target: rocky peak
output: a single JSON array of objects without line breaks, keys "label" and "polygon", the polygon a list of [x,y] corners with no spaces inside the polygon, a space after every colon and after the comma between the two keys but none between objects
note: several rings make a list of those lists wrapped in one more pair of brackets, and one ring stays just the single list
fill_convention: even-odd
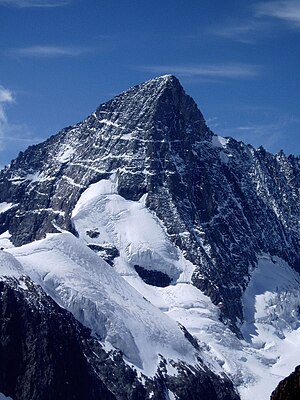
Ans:
[{"label": "rocky peak", "polygon": [[[170,140],[175,139],[182,140],[186,139],[183,130],[187,130],[189,134],[193,133],[196,139],[200,140],[200,134],[204,132],[207,139],[209,130],[207,128],[202,114],[193,99],[186,94],[178,79],[172,75],[164,75],[136,86],[117,96],[110,101],[101,105],[92,116],[100,122],[105,123],[108,121],[116,127],[123,127],[126,123],[126,129],[132,129],[138,133],[138,137],[147,140]],[[170,131],[170,122],[173,125]]]}]

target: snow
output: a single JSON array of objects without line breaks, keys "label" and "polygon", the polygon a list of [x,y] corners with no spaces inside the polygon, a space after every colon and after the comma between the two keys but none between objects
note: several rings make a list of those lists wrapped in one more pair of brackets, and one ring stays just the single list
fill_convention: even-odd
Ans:
[{"label": "snow", "polygon": [[[81,239],[86,243],[91,243],[104,246],[108,244],[117,248],[120,254],[115,263],[116,270],[123,276],[131,275],[136,276],[134,265],[138,265],[146,269],[156,270],[165,273],[175,282],[181,275],[181,280],[189,280],[194,267],[187,261],[183,257],[176,247],[168,239],[164,230],[160,223],[145,206],[145,199],[141,197],[140,201],[129,201],[117,194],[117,184],[116,177],[112,176],[110,180],[103,180],[90,186],[81,196],[72,213],[72,221]],[[91,239],[86,232],[96,229],[100,233],[99,237]]]},{"label": "snow", "polygon": [[0,251],[0,279],[4,276],[9,276],[20,277],[24,272],[23,268],[19,262],[10,254],[7,253],[3,251]]},{"label": "snow", "polygon": [[9,231],[6,231],[1,234],[0,235],[0,249],[4,249],[9,248],[14,246],[10,240],[11,235],[10,235]]},{"label": "snow", "polygon": [[0,202],[0,214],[3,213],[4,213],[10,209],[15,206],[13,203],[2,202],[1,204]]},{"label": "snow", "polygon": [[229,160],[229,158],[227,154],[225,152],[221,151],[219,154],[220,159],[223,164],[228,164]]},{"label": "snow", "polygon": [[1,393],[0,394],[0,400],[14,400],[10,397],[8,397]]},{"label": "snow", "polygon": [[72,147],[70,145],[66,145],[60,152],[57,157],[57,160],[62,163],[67,163],[71,159],[73,154],[74,154],[76,150]]},{"label": "snow", "polygon": [[176,323],[145,299],[114,270],[81,242],[69,233],[49,234],[46,239],[8,250],[22,265],[26,274],[43,287],[46,292],[58,303],[73,313],[75,317],[85,325],[89,327],[105,341],[109,343],[115,348],[122,350],[127,360],[135,365],[148,375],[155,374],[160,353],[167,359],[182,360],[194,364],[194,348],[186,339]]},{"label": "snow", "polygon": [[225,148],[229,140],[229,139],[223,137],[218,135],[213,135],[212,138],[212,144],[214,147]]},{"label": "snow", "polygon": [[[138,201],[125,200],[117,192],[118,182],[115,174],[110,178],[91,185],[82,194],[72,213],[72,221],[79,235],[79,240],[68,233],[52,234],[45,239],[0,253],[0,273],[17,276],[25,273],[42,286],[55,301],[73,313],[75,317],[101,337],[106,349],[116,348],[122,350],[128,362],[135,365],[138,371],[151,375],[155,374],[160,353],[167,359],[181,359],[194,364],[194,349],[184,337],[177,323],[182,324],[198,341],[202,359],[214,372],[221,375],[225,372],[233,381],[243,400],[267,400],[279,381],[291,373],[299,362],[300,330],[299,314],[300,300],[300,276],[284,260],[266,255],[258,255],[258,261],[243,297],[245,321],[240,327],[245,340],[238,339],[219,319],[219,309],[199,290],[190,283],[194,267],[169,239],[160,220],[146,208],[146,195]],[[134,268],[135,264],[150,269],[167,273],[172,280],[172,284],[162,288],[148,285],[139,277]],[[119,252],[112,268],[85,245],[94,244],[109,248],[115,247]],[[99,232],[98,237],[89,237],[89,231]],[[176,372],[168,365],[168,371],[172,374]]]},{"label": "snow", "polygon": [[261,379],[252,389],[252,395],[260,396],[265,392],[265,399],[277,385],[280,380],[290,374],[299,363],[300,329],[299,311],[300,303],[300,277],[298,273],[289,267],[287,263],[277,257],[271,257],[266,255],[259,259],[257,267],[254,271],[250,282],[243,298],[244,302],[244,309],[246,320],[242,327],[242,331],[247,341],[255,348],[257,348],[263,360],[267,363],[269,362],[268,371],[265,371],[265,379]]},{"label": "snow", "polygon": [[[30,183],[49,181],[50,181],[56,178],[53,177],[47,176],[45,176],[44,172],[36,171],[38,172],[31,173],[26,175],[26,178],[16,177],[13,179],[19,181],[17,180],[23,181],[21,180],[25,179],[32,182]],[[16,182],[19,183],[21,182]]]},{"label": "snow", "polygon": [[125,128],[112,121],[105,119],[101,119],[103,120],[99,120],[99,123],[102,123],[109,126],[113,126],[121,129],[123,129]]},{"label": "snow", "polygon": [[[297,358],[297,350],[300,340],[297,309],[300,304],[300,280],[298,275],[282,260],[260,255],[257,267],[254,271],[249,286],[244,295],[244,308],[246,323],[241,327],[246,340],[239,340],[219,319],[219,311],[209,298],[191,284],[191,277],[194,267],[169,240],[161,223],[145,206],[145,196],[136,202],[126,200],[117,194],[117,182],[114,175],[110,180],[103,180],[89,187],[82,195],[73,212],[73,222],[83,243],[95,243],[115,246],[121,255],[115,260],[115,268],[131,286],[135,288],[142,296],[172,319],[181,323],[197,339],[202,350],[202,358],[207,365],[218,374],[227,373],[238,388],[242,400],[249,400],[256,396],[261,400],[267,400],[279,381],[290,373],[299,362]],[[132,268],[134,264],[167,273],[173,280],[170,286],[163,288],[146,285]],[[93,240],[85,232],[94,228],[101,234]]]}]

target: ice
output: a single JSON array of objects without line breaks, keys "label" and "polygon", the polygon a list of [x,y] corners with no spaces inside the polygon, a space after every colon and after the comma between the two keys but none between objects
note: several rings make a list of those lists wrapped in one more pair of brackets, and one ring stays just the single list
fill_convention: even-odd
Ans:
[{"label": "ice", "polygon": [[102,340],[108,342],[115,348],[122,350],[126,359],[138,367],[147,375],[155,374],[160,353],[167,359],[182,360],[193,363],[194,348],[186,339],[176,323],[145,299],[112,268],[79,240],[69,233],[49,234],[46,239],[28,244],[18,248],[10,249],[10,253],[21,263],[26,274],[42,286],[47,293],[58,303],[73,313],[76,318],[100,336]]}]

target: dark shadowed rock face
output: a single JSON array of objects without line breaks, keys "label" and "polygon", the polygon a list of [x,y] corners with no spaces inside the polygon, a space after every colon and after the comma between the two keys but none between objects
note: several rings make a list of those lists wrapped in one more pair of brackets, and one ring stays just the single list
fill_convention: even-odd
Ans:
[{"label": "dark shadowed rock face", "polygon": [[299,400],[300,398],[300,366],[297,366],[294,372],[289,375],[288,377],[281,381],[277,387],[274,391],[271,396],[271,400]]},{"label": "dark shadowed rock face", "polygon": [[[0,202],[13,203],[12,207],[0,216],[0,233],[9,230],[15,245],[23,244],[60,228],[74,231],[70,219],[71,213],[81,194],[90,184],[115,174],[120,195],[127,199],[137,200],[147,192],[146,204],[163,223],[170,238],[196,267],[193,277],[194,285],[204,291],[222,311],[222,317],[237,333],[236,318],[242,320],[241,296],[249,280],[249,271],[255,266],[258,254],[267,253],[281,257],[300,272],[299,245],[299,197],[300,175],[299,158],[282,154],[271,155],[262,148],[256,149],[232,139],[220,139],[210,131],[195,103],[184,91],[177,79],[172,76],[164,76],[136,86],[99,107],[94,114],[75,126],[66,128],[43,143],[29,148],[0,173]],[[107,258],[112,264],[112,255],[108,254]]]},{"label": "dark shadowed rock face", "polygon": [[146,269],[138,265],[134,265],[135,270],[144,282],[150,285],[158,287],[165,287],[169,286],[171,282],[171,278],[166,274],[159,271],[152,270],[150,269]]},{"label": "dark shadowed rock face", "polygon": [[75,320],[72,314],[61,308],[26,276],[19,278],[5,278],[0,284],[0,392],[17,400],[91,400],[95,399],[112,400],[143,400],[147,399],[162,400],[168,399],[168,389],[177,394],[181,400],[188,400],[204,398],[208,400],[239,400],[228,378],[215,375],[199,362],[199,366],[192,367],[184,363],[171,365],[178,370],[178,376],[168,376],[166,368],[167,361],[162,359],[156,377],[139,379],[135,371],[126,364],[118,351],[106,353],[96,338],[92,337],[90,331]]}]

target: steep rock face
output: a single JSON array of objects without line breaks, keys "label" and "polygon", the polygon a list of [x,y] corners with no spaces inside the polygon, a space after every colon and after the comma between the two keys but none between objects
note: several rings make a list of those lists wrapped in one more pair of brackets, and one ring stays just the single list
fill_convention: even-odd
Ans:
[{"label": "steep rock face", "polygon": [[71,314],[60,307],[26,276],[2,278],[0,282],[0,315],[1,320],[0,333],[0,392],[17,400],[44,400],[57,399],[90,400],[97,399],[140,400],[149,399],[160,400],[169,399],[170,392],[177,394],[181,400],[189,400],[203,398],[210,400],[239,400],[228,378],[215,375],[204,366],[192,367],[183,363],[174,365],[178,372],[178,376],[169,376],[166,369],[166,360],[162,360],[155,377],[139,379],[135,371],[125,364],[121,354],[116,352],[106,353],[96,338],[92,337],[90,331],[77,322]]},{"label": "steep rock face", "polygon": [[163,76],[132,88],[99,107],[96,112],[81,123],[63,130],[43,143],[29,148],[0,173],[0,202],[7,202],[12,206],[0,215],[0,232],[10,231],[14,245],[20,245],[61,228],[73,231],[70,215],[80,195],[90,184],[107,178],[114,173],[118,184],[118,193],[126,199],[137,200],[147,193],[146,204],[162,222],[169,236],[195,266],[193,283],[211,297],[214,303],[220,306],[223,318],[237,332],[237,321],[243,319],[240,298],[247,285],[250,271],[256,263],[258,254],[268,253],[282,258],[299,271],[299,191],[300,175],[299,158],[278,153],[275,157],[261,148],[257,150],[236,140],[217,137],[210,131],[195,103],[184,91],[177,79],[172,76]]},{"label": "steep rock face", "polygon": [[271,400],[298,400],[300,397],[300,366],[298,366],[293,373],[291,373],[288,377],[281,381],[277,387],[274,391],[271,396]]}]

